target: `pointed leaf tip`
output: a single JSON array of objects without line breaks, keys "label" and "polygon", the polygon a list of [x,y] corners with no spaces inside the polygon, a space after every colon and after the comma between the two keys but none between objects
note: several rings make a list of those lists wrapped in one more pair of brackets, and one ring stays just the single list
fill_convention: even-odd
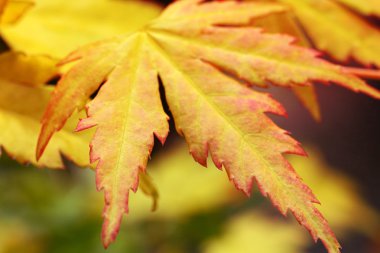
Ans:
[{"label": "pointed leaf tip", "polygon": [[106,250],[110,245],[110,244],[114,242],[119,232],[121,221],[122,218],[120,216],[118,222],[112,226],[109,223],[108,219],[105,216],[104,218],[104,222],[102,228],[102,238],[103,246]]}]

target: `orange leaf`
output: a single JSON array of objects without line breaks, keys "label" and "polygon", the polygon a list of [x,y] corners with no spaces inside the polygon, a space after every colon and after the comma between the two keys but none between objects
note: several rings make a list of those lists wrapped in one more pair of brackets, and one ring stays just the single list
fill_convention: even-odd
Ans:
[{"label": "orange leaf", "polygon": [[158,91],[158,75],[162,80],[167,101],[174,118],[177,131],[185,137],[192,155],[196,161],[205,165],[209,152],[217,168],[224,168],[237,188],[249,195],[254,179],[262,191],[284,215],[289,209],[301,224],[308,228],[315,239],[321,239],[330,253],[339,251],[339,245],[326,221],[313,204],[319,202],[284,158],[283,153],[305,154],[298,143],[270,120],[266,113],[286,115],[282,106],[266,94],[254,91],[247,86],[265,86],[269,83],[289,87],[308,85],[312,81],[333,82],[347,88],[380,98],[380,93],[357,78],[346,73],[344,69],[317,58],[315,52],[292,45],[292,39],[282,35],[269,35],[247,26],[253,19],[284,10],[280,5],[268,3],[246,3],[233,1],[207,2],[200,0],[183,0],[169,6],[160,17],[132,35],[116,38],[86,46],[68,56],[64,62],[79,61],[60,81],[45,113],[36,156],[41,156],[51,136],[60,129],[74,110],[82,108],[91,94],[102,84],[99,93],[87,107],[88,117],[79,123],[78,130],[97,126],[97,131],[91,143],[91,161],[97,161],[97,187],[105,191],[106,206],[104,210],[103,241],[106,247],[114,240],[118,231],[123,213],[128,211],[128,192],[137,188],[139,170],[144,171],[153,145],[153,134],[163,143],[168,132],[167,117],[162,109]]},{"label": "orange leaf", "polygon": [[[128,213],[128,194],[129,190],[137,191],[139,170],[144,171],[154,143],[154,134],[163,144],[168,133],[167,116],[162,108],[158,88],[157,72],[153,67],[150,57],[145,46],[141,42],[139,36],[131,36],[123,45],[123,54],[129,57],[122,57],[97,96],[87,107],[88,118],[81,121],[78,126],[78,131],[97,125],[97,129],[91,144],[91,162],[98,161],[96,182],[98,190],[104,190],[106,205],[104,211],[103,240],[106,246],[116,238],[123,213]],[[131,74],[126,75],[125,69]]]}]

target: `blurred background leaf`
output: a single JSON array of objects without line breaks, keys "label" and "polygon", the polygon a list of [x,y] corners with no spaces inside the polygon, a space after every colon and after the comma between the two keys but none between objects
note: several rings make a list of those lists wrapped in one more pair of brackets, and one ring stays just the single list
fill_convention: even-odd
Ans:
[{"label": "blurred background leaf", "polygon": [[237,216],[227,224],[225,233],[217,239],[214,239],[206,243],[204,253],[239,253],[254,252],[277,253],[293,253],[302,252],[302,249],[305,248],[308,243],[308,239],[307,234],[303,233],[302,229],[298,228],[279,219],[275,219],[259,212],[251,212]]},{"label": "blurred background leaf", "polygon": [[2,32],[5,39],[11,48],[31,54],[45,54],[59,58],[63,57],[80,46],[91,42],[134,31],[140,28],[160,13],[161,8],[157,5],[147,1],[93,0],[83,0],[79,1],[73,0],[35,0],[35,6],[17,24],[3,28]]},{"label": "blurred background leaf", "polygon": [[13,24],[19,20],[34,4],[34,0],[1,0],[0,3],[0,12],[1,16],[0,20],[2,25],[6,25]]},{"label": "blurred background leaf", "polygon": [[40,126],[40,120],[50,98],[52,87],[43,84],[51,78],[59,73],[55,65],[56,61],[50,58],[42,56],[30,56],[17,52],[9,51],[4,53],[0,53],[0,85],[1,89],[0,96],[0,148],[21,163],[32,163],[38,167],[62,168],[61,153],[81,166],[87,166],[89,163],[89,148],[88,143],[94,131],[79,133],[73,133],[79,118],[84,116],[84,114],[74,113],[67,123],[63,130],[53,139],[53,143],[46,148],[47,154],[42,159],[37,162],[35,156],[35,152]]}]

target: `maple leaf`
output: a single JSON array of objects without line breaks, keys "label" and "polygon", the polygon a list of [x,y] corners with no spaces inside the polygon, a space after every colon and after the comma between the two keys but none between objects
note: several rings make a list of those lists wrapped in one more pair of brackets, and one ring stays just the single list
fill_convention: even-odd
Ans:
[{"label": "maple leaf", "polygon": [[49,57],[38,55],[31,56],[18,52],[9,51],[4,53],[0,54],[0,78],[8,80],[12,82],[19,83],[30,86],[43,86],[46,81],[52,78],[56,75],[58,75],[58,70],[56,66],[57,61]]},{"label": "maple leaf", "polygon": [[24,0],[20,1],[14,0],[0,0],[0,22],[2,25],[7,24],[13,24],[19,20],[24,14],[27,11],[34,5],[34,1],[32,0]]},{"label": "maple leaf", "polygon": [[[331,0],[276,0],[285,4],[291,8],[300,23],[314,43],[317,48],[328,53],[336,59],[340,61],[347,61],[352,58],[364,65],[374,64],[379,67],[380,63],[380,31],[361,17],[357,15],[335,1]],[[346,2],[356,2],[356,6],[370,6],[363,3],[368,1],[355,1],[343,1]],[[378,7],[378,3],[374,4]]]},{"label": "maple leaf", "polygon": [[35,149],[37,144],[36,140],[40,129],[40,119],[49,100],[52,88],[41,85],[53,76],[57,74],[56,61],[52,59],[42,56],[29,56],[16,52],[7,52],[0,55],[0,86],[1,90],[0,95],[0,146],[13,158],[22,163],[31,163],[39,167],[62,168],[61,152],[69,159],[82,166],[86,166],[89,164],[88,149],[89,133],[76,134],[72,132],[80,115],[74,115],[67,123],[64,130],[52,139],[52,143],[47,150],[47,155],[37,162],[35,158]]},{"label": "maple leaf", "polygon": [[96,177],[98,190],[104,190],[105,198],[103,233],[103,242],[106,247],[114,240],[118,232],[123,213],[128,212],[128,190],[136,191],[138,184],[138,173],[144,171],[152,148],[154,135],[163,143],[168,133],[168,118],[163,109],[160,101],[158,75],[161,79],[169,107],[173,115],[177,131],[186,138],[192,157],[204,166],[209,152],[217,168],[225,168],[230,179],[238,189],[250,194],[253,181],[257,181],[262,194],[269,197],[282,214],[290,210],[301,224],[307,228],[315,239],[320,238],[330,252],[339,252],[339,245],[326,221],[313,204],[319,202],[284,158],[283,153],[305,154],[298,143],[270,120],[266,113],[285,115],[285,111],[280,104],[264,93],[257,92],[246,86],[265,86],[269,83],[286,87],[307,85],[312,81],[333,82],[347,88],[380,98],[380,93],[357,78],[348,74],[340,67],[317,58],[315,52],[292,45],[292,40],[289,36],[264,34],[259,30],[247,26],[253,19],[284,10],[281,5],[269,3],[246,3],[233,1],[215,2],[206,2],[202,0],[183,0],[171,5],[155,20],[139,31],[131,35],[118,37],[81,48],[67,57],[62,63],[78,61],[74,67],[63,76],[54,92],[44,115],[37,150],[37,158],[41,156],[52,135],[62,127],[67,119],[75,110],[83,107],[91,94],[101,87],[97,96],[87,106],[87,118],[81,120],[76,130],[82,130],[96,126],[96,132],[91,142],[91,162],[97,162]]},{"label": "maple leaf", "polygon": [[379,17],[380,17],[380,5],[378,0],[363,0],[359,1],[355,0],[335,0],[353,8],[358,11],[365,15],[375,15]]},{"label": "maple leaf", "polygon": [[101,0],[83,0],[79,1],[71,0],[38,0],[35,5],[23,19],[15,25],[4,27],[2,32],[4,37],[7,42],[14,50],[21,51],[31,54],[47,54],[54,57],[63,57],[81,45],[116,35],[134,31],[142,27],[145,23],[154,18],[159,14],[161,8],[158,6],[146,1],[123,1]]}]

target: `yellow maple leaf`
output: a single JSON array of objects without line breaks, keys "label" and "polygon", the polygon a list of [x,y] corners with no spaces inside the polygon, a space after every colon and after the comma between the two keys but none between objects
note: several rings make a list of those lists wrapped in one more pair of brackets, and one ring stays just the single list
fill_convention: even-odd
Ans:
[{"label": "yellow maple leaf", "polygon": [[33,56],[27,55],[23,53],[18,52],[8,51],[0,54],[0,78],[5,79],[9,81],[26,85],[31,86],[43,86],[46,81],[52,78],[56,75],[58,75],[58,70],[56,66],[57,61],[49,57],[38,55]]},{"label": "yellow maple leaf", "polygon": [[375,15],[379,17],[380,17],[380,4],[379,0],[335,0],[342,3],[350,7],[351,7],[365,15]]},{"label": "yellow maple leaf", "polygon": [[[318,49],[326,52],[338,60],[344,62],[352,58],[365,65],[375,64],[376,66],[380,66],[380,34],[380,30],[375,27],[359,16],[351,12],[333,0],[276,0],[290,7]],[[360,3],[363,7],[365,4]]]},{"label": "yellow maple leaf", "polygon": [[73,115],[66,126],[64,131],[54,138],[52,146],[46,151],[50,154],[37,162],[35,158],[35,151],[40,124],[40,120],[44,110],[48,102],[53,88],[41,85],[53,75],[57,74],[57,70],[55,66],[56,62],[52,59],[41,56],[27,56],[21,53],[7,52],[0,55],[0,146],[13,158],[22,163],[31,163],[39,167],[62,168],[61,153],[74,162],[82,166],[87,166],[89,163],[88,149],[89,133],[79,134],[73,133],[76,122],[79,118],[78,114]]},{"label": "yellow maple leaf", "polygon": [[[290,8],[287,12],[274,14],[255,21],[255,25],[263,27],[266,32],[283,33],[288,34],[298,39],[297,43],[303,46],[309,47],[316,46],[318,49],[326,52],[334,58],[343,62],[353,59],[365,65],[375,64],[379,66],[380,53],[378,45],[380,42],[380,30],[374,26],[369,24],[366,20],[348,10],[341,5],[335,2],[338,1],[345,3],[349,6],[358,8],[367,14],[376,13],[380,5],[376,0],[366,0],[362,1],[350,0],[272,0],[272,2],[283,3]],[[321,118],[317,95],[313,86],[307,87],[292,87],[294,93],[317,121]],[[362,76],[365,78],[374,78],[378,79],[380,75],[378,71],[359,70],[351,68],[347,70],[356,75]],[[265,0],[247,0],[250,1],[267,1]]]},{"label": "yellow maple leaf", "polygon": [[12,24],[18,21],[24,14],[27,11],[34,5],[34,1],[32,0],[1,0],[0,3],[0,13],[1,17],[0,20],[0,24],[4,25],[5,24]]},{"label": "yellow maple leaf", "polygon": [[37,0],[34,8],[16,25],[9,27],[4,27],[2,31],[3,35],[8,43],[13,49],[31,54],[47,54],[56,57],[62,57],[81,45],[115,35],[131,32],[146,24],[149,20],[157,16],[161,8],[149,2],[135,1],[90,0]]}]

